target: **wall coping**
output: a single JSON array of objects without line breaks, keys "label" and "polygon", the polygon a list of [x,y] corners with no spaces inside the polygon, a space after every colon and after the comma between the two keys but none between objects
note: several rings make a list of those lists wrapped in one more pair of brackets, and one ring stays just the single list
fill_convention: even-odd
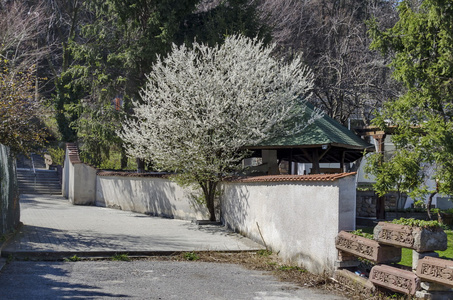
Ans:
[{"label": "wall coping", "polygon": [[356,175],[356,172],[351,172],[347,173],[327,174],[298,175],[274,175],[262,176],[250,177],[239,179],[235,178],[228,181],[232,182],[248,183],[255,182],[289,182],[287,181],[293,182],[316,181],[335,181],[345,177]]},{"label": "wall coping", "polygon": [[96,175],[103,177],[146,177],[159,178],[167,178],[172,174],[160,172],[146,173],[129,172],[123,171],[100,171],[96,173],[98,174]]},{"label": "wall coping", "polygon": [[[237,177],[233,178],[225,179],[224,182],[238,182],[242,183],[257,182],[274,182],[297,181],[333,181],[338,180],[345,177],[352,176],[356,174],[356,172],[352,172],[348,173],[328,174],[300,175],[274,175],[262,176],[250,177],[238,179]],[[142,177],[163,178],[167,178],[171,176],[171,174],[162,172],[144,173],[131,172],[117,171],[99,171],[96,175],[103,177]]]},{"label": "wall coping", "polygon": [[[356,174],[356,172],[351,172],[349,173],[327,174],[301,175],[277,175],[261,176],[242,178],[233,178],[225,179],[224,182],[236,182],[240,183],[261,182],[282,182],[289,181],[293,182],[295,181],[299,182],[310,181],[335,181],[345,177],[352,176]],[[141,173],[134,172],[116,171],[99,171],[96,175],[103,177],[135,177],[139,178],[143,177],[160,178],[168,178],[172,174],[163,172]]]}]

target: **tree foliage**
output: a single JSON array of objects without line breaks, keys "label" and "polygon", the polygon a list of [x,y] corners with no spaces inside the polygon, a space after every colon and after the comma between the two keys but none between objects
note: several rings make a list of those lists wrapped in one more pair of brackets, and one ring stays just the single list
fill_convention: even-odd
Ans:
[{"label": "tree foliage", "polygon": [[304,112],[304,100],[312,86],[312,73],[302,64],[300,56],[287,64],[273,58],[271,54],[275,46],[265,47],[262,42],[241,36],[229,36],[221,46],[211,47],[195,42],[191,48],[173,46],[173,50],[167,58],[159,58],[148,77],[147,85],[141,92],[142,104],[137,101],[133,103],[135,118],[127,120],[120,135],[127,144],[128,155],[151,160],[159,169],[178,173],[181,180],[186,183],[196,183],[202,189],[210,215],[211,220],[215,220],[214,199],[217,185],[222,178],[236,170],[245,153],[241,148],[246,145],[257,144],[276,135],[294,134],[301,131],[313,120],[313,116],[307,116]]},{"label": "tree foliage", "polygon": [[38,4],[29,7],[19,1],[2,1],[0,5],[0,143],[9,146],[14,153],[28,153],[43,145],[46,138],[46,133],[40,120],[41,105],[38,94],[37,64],[47,53],[46,49],[41,47],[38,42],[44,18],[42,14],[42,7]]},{"label": "tree foliage", "polygon": [[[139,99],[139,91],[146,82],[145,74],[149,73],[158,55],[165,56],[170,51],[172,43],[180,44],[184,43],[192,44],[193,40],[204,41],[214,44],[222,41],[227,33],[236,32],[243,32],[253,36],[257,35],[260,27],[254,24],[259,21],[257,17],[252,18],[255,7],[251,5],[248,0],[230,0],[205,10],[199,6],[199,0],[188,0],[180,1],[166,0],[152,1],[148,0],[132,1],[109,1],[86,1],[81,5],[79,15],[83,16],[73,36],[66,45],[71,63],[62,71],[57,87],[56,104],[62,131],[67,132],[64,137],[79,140],[81,147],[81,155],[94,165],[99,165],[101,157],[108,157],[110,147],[122,148],[121,143],[115,132],[121,124],[120,117],[129,112],[131,99]],[[119,110],[113,109],[113,99],[119,99],[122,104]]]},{"label": "tree foliage", "polygon": [[260,1],[256,0],[229,0],[227,1],[200,1],[197,10],[193,13],[186,17],[180,31],[176,37],[176,43],[181,45],[184,41],[187,45],[191,45],[195,40],[212,46],[222,43],[226,36],[234,34],[240,34],[251,38],[258,37],[268,43],[271,39],[270,33],[271,29],[260,17]]},{"label": "tree foliage", "polygon": [[0,143],[10,147],[13,152],[18,153],[29,153],[37,147],[41,146],[45,143],[46,133],[38,119],[40,103],[35,101],[34,86],[35,81],[34,74],[34,66],[24,72],[17,72],[11,73],[8,65],[8,61],[4,60],[0,60]]},{"label": "tree foliage", "polygon": [[184,16],[194,10],[197,0],[173,1],[166,0],[152,1],[148,0],[134,1],[85,1],[79,2],[79,7],[73,7],[72,11],[78,12],[70,31],[74,33],[69,38],[65,48],[67,67],[63,68],[58,78],[57,90],[55,101],[60,128],[65,139],[80,141],[81,155],[87,162],[99,166],[102,160],[108,157],[111,146],[121,150],[121,141],[114,132],[120,127],[120,117],[128,111],[128,103],[131,98],[138,98],[138,91],[145,81],[145,73],[149,72],[157,54],[163,55],[167,52]]},{"label": "tree foliage", "polygon": [[[431,193],[430,201],[435,193],[453,194],[453,47],[453,1],[425,0],[419,8],[411,1],[402,1],[398,8],[400,19],[393,28],[381,32],[375,22],[370,32],[373,39],[373,48],[381,50],[383,54],[391,56],[394,70],[393,76],[407,88],[407,92],[402,96],[388,103],[374,123],[384,129],[394,125],[395,131],[392,138],[397,151],[380,167],[376,165],[379,193],[384,194],[398,180],[404,185],[404,189],[414,195]],[[387,177],[399,165],[397,177]],[[437,186],[426,185],[429,179],[437,181]],[[389,182],[381,185],[385,181]]]}]

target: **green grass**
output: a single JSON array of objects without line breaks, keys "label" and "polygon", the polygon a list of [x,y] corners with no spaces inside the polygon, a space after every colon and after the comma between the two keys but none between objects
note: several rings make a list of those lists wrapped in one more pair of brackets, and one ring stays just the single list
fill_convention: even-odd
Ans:
[{"label": "green grass", "polygon": [[185,252],[187,253],[183,253],[183,256],[185,260],[194,261],[198,260],[201,258],[194,252]]},{"label": "green grass", "polygon": [[446,232],[448,241],[448,246],[447,250],[443,251],[436,251],[442,259],[443,258],[452,260],[453,258],[453,230],[443,230]]},{"label": "green grass", "polygon": [[127,255],[129,254],[114,254],[116,255],[112,256],[112,260],[115,261],[129,261],[131,260],[129,256]]},{"label": "green grass", "polygon": [[268,250],[264,250],[265,249],[261,250],[258,250],[257,253],[259,256],[264,256],[266,257],[272,255],[272,251]]},{"label": "green grass", "polygon": [[401,262],[400,260],[399,264],[402,265],[410,267],[412,266],[412,249],[404,248],[402,248],[402,253]]},{"label": "green grass", "polygon": [[302,273],[307,272],[306,270],[296,266],[293,266],[283,265],[278,267],[278,270],[283,271],[292,271],[292,270],[301,272]]},{"label": "green grass", "polygon": [[76,262],[81,260],[81,258],[76,255],[73,256],[68,258],[65,258],[64,261],[66,262]]}]

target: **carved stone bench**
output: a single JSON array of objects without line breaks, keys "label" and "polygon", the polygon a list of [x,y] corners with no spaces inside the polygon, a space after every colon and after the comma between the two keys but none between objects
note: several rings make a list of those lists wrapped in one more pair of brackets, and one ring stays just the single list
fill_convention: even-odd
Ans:
[{"label": "carved stone bench", "polygon": [[367,259],[376,263],[398,263],[401,259],[401,248],[392,247],[392,246],[381,245],[377,242],[373,240],[359,236],[343,231],[342,231],[337,235],[336,242],[336,248],[341,251],[351,254],[355,256]]},{"label": "carved stone bench", "polygon": [[453,261],[432,257],[425,257],[419,260],[416,273],[421,279],[427,281],[437,283],[451,287],[453,287]]},{"label": "carved stone bench", "polygon": [[335,280],[336,280],[341,284],[347,287],[358,291],[364,294],[369,295],[375,292],[375,286],[367,279],[359,276],[348,270],[344,269],[335,271],[334,276]]},{"label": "carved stone bench", "polygon": [[412,272],[400,269],[386,265],[380,265],[372,267],[370,274],[369,280],[374,284],[396,292],[405,293],[405,294],[414,295],[420,288],[420,282],[418,276]]}]

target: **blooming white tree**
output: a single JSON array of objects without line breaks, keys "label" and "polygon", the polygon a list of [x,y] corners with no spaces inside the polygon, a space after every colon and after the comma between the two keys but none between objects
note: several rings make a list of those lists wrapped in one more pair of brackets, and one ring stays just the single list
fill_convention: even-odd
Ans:
[{"label": "blooming white tree", "polygon": [[277,135],[295,134],[306,128],[317,117],[305,114],[305,99],[313,85],[312,74],[299,57],[288,63],[272,58],[272,52],[275,45],[265,46],[261,41],[240,36],[229,36],[222,45],[213,48],[202,44],[194,43],[192,48],[173,46],[172,53],[165,59],[159,58],[148,77],[147,85],[141,92],[142,102],[133,102],[135,117],[127,120],[119,134],[126,143],[128,155],[152,161],[159,169],[177,173],[184,184],[197,184],[202,190],[210,215],[210,220],[215,220],[214,198],[217,186],[223,177],[238,169],[246,151],[242,150],[243,146],[258,144]]}]

